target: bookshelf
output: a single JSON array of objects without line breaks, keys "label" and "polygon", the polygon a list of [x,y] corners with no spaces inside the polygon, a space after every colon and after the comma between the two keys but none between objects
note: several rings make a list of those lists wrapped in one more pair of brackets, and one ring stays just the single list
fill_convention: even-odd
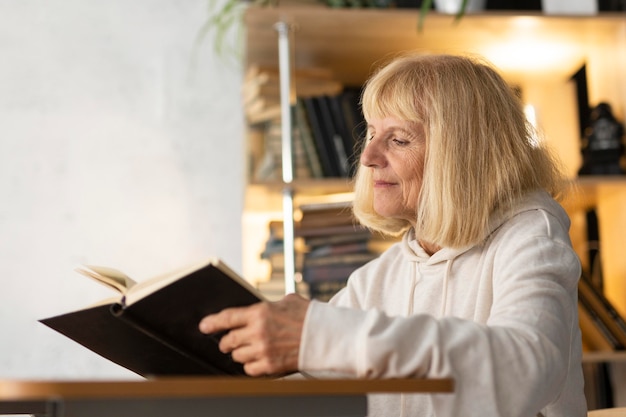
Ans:
[{"label": "bookshelf", "polygon": [[[278,21],[287,23],[294,29],[292,50],[295,69],[324,68],[331,71],[334,79],[346,86],[360,85],[378,63],[401,52],[413,50],[431,53],[481,54],[497,65],[510,83],[519,87],[524,101],[535,109],[538,125],[545,138],[562,159],[575,191],[563,202],[572,220],[571,234],[575,249],[586,267],[585,210],[595,207],[599,214],[605,293],[622,314],[626,316],[626,258],[622,253],[626,240],[626,177],[575,177],[581,163],[580,143],[575,88],[570,78],[584,63],[587,69],[589,104],[593,106],[601,101],[609,102],[618,120],[626,120],[626,35],[626,13],[602,13],[592,16],[573,16],[543,15],[539,12],[487,12],[467,15],[459,22],[454,23],[454,17],[433,12],[428,14],[422,33],[417,30],[417,9],[333,9],[317,3],[287,1],[276,7],[248,7],[245,14],[246,43],[244,57],[246,66],[278,66],[277,34],[274,26]],[[249,174],[249,183],[246,189],[244,221],[244,274],[254,280],[263,280],[267,273],[258,256],[268,235],[267,226],[268,220],[281,218],[281,182],[256,183]],[[296,180],[292,182],[295,205],[309,197],[350,191],[349,179]],[[255,168],[253,154],[263,147],[263,138],[257,125],[248,125],[248,172]]]}]

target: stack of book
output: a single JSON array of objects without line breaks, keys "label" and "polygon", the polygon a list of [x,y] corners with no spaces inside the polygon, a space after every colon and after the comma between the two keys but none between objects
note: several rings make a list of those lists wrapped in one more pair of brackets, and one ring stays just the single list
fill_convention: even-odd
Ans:
[{"label": "stack of book", "polygon": [[359,267],[375,258],[378,254],[371,250],[369,244],[372,234],[369,230],[357,223],[352,214],[351,202],[333,202],[302,205],[298,208],[302,217],[296,222],[295,235],[303,239],[304,247],[304,254],[302,262],[302,279],[308,286],[310,298],[327,300],[339,290],[344,287],[350,274]]},{"label": "stack of book", "polygon": [[[351,202],[347,201],[301,204],[296,211],[295,232],[295,262],[298,292],[307,293],[310,298],[326,301],[347,284],[347,279],[353,271],[378,256],[399,239],[386,237],[371,231],[359,224],[352,214]],[[282,221],[271,221],[269,225],[270,236],[261,257],[270,263],[270,282],[279,282],[284,279],[284,262],[283,225]]]},{"label": "stack of book", "polygon": [[[245,74],[241,92],[245,115],[249,124],[264,123],[276,118],[280,118],[281,113],[280,106],[280,75],[277,67],[263,67],[252,65]],[[303,68],[295,71],[293,77],[295,86],[294,90],[298,96],[334,95],[342,91],[343,85],[335,80],[332,73],[328,69],[320,68]]]}]

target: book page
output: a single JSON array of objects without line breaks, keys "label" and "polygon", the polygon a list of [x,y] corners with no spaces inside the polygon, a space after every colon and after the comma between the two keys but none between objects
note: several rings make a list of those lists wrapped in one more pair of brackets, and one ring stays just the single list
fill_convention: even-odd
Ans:
[{"label": "book page", "polygon": [[236,282],[247,289],[261,299],[265,299],[257,289],[227,266],[218,258],[211,258],[201,262],[175,270],[165,274],[156,276],[137,283],[133,286],[131,290],[126,293],[125,300],[125,304],[129,305],[174,282],[188,275],[209,265],[213,265]]},{"label": "book page", "polygon": [[75,271],[96,281],[118,292],[123,295],[127,293],[129,289],[136,285],[136,282],[122,272],[113,268],[90,265],[83,265],[75,269]]}]

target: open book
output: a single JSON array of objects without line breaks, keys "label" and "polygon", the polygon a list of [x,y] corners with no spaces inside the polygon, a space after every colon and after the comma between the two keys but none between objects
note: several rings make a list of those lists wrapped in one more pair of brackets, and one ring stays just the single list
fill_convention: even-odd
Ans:
[{"label": "open book", "polygon": [[61,333],[100,355],[142,376],[183,375],[245,375],[242,365],[233,361],[230,356],[218,350],[219,335],[204,335],[198,329],[198,324],[203,317],[228,307],[245,306],[265,299],[257,290],[218,259],[211,259],[201,264],[137,283],[121,272],[107,267],[89,266],[79,267],[77,271],[119,292],[118,296],[83,309],[40,320],[44,324]]}]

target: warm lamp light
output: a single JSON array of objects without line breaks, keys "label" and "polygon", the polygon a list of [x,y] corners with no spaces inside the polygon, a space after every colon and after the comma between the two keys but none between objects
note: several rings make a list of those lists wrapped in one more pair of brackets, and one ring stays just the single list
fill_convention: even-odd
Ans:
[{"label": "warm lamp light", "polygon": [[568,39],[561,40],[561,35],[557,33],[551,33],[538,19],[528,16],[523,16],[512,20],[506,38],[511,40],[507,42],[496,42],[490,45],[485,45],[482,49],[484,55],[504,72],[523,73],[552,73],[556,72],[567,73],[584,59],[580,46]]},{"label": "warm lamp light", "polygon": [[486,48],[485,55],[499,68],[504,72],[545,73],[547,68],[554,69],[549,72],[566,72],[575,66],[575,63],[579,62],[583,59],[579,55],[580,52],[570,46],[560,43],[529,39],[520,39],[501,45],[496,45]]}]

